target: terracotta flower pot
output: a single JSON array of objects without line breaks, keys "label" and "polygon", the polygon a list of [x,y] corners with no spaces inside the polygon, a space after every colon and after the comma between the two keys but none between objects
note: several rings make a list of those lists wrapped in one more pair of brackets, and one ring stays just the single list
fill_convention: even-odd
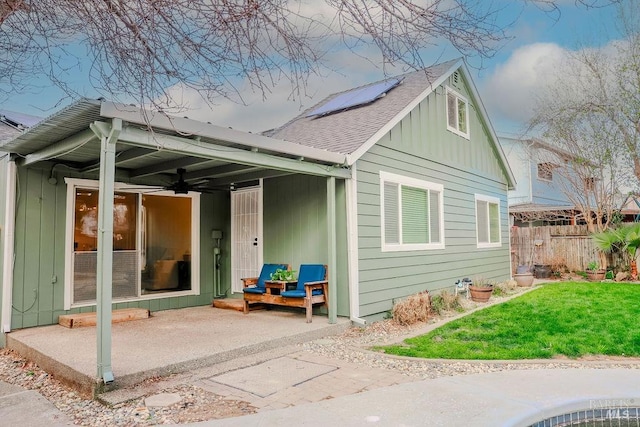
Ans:
[{"label": "terracotta flower pot", "polygon": [[528,287],[532,286],[534,280],[534,276],[533,273],[527,272],[529,273],[523,273],[519,274],[517,273],[513,275],[513,279],[517,282],[518,286],[523,287]]},{"label": "terracotta flower pot", "polygon": [[472,301],[477,302],[487,302],[490,298],[492,294],[493,290],[493,286],[484,286],[480,287],[471,285],[469,286],[469,290]]},{"label": "terracotta flower pot", "polygon": [[606,270],[602,269],[598,269],[598,270],[586,270],[587,278],[590,281],[600,281],[604,279],[605,278]]}]

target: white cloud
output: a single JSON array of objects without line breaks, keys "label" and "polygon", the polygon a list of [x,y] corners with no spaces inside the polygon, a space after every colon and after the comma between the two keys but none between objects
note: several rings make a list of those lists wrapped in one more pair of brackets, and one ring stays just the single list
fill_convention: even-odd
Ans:
[{"label": "white cloud", "polygon": [[483,86],[482,94],[483,100],[491,114],[496,115],[497,119],[516,121],[524,124],[531,116],[533,99],[561,69],[567,56],[567,51],[558,45],[551,43],[536,43],[521,47],[515,50],[506,62],[496,67],[494,72],[487,80]]},{"label": "white cloud", "polygon": [[178,114],[168,109],[169,113],[244,131],[259,132],[280,126],[331,94],[384,78],[383,72],[374,61],[377,53],[372,47],[370,52],[361,52],[359,56],[346,49],[329,53],[327,58],[332,70],[325,70],[324,75],[311,75],[305,88],[301,89],[300,94],[294,93],[290,82],[282,80],[265,95],[267,99],[263,99],[262,93],[254,92],[246,83],[239,91],[245,104],[221,98],[215,100],[215,105],[210,105],[194,90],[186,89],[181,85],[175,86],[169,90],[168,95],[172,97],[175,104],[185,107]]}]

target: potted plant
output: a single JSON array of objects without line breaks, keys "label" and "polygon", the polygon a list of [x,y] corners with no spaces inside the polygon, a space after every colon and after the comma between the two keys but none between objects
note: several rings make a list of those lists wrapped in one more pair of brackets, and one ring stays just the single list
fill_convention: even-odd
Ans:
[{"label": "potted plant", "polygon": [[586,271],[587,279],[591,281],[600,281],[604,279],[606,272],[606,270],[600,267],[597,261],[591,261],[588,265]]},{"label": "potted plant", "polygon": [[513,276],[513,279],[517,282],[518,286],[524,287],[528,287],[532,285],[534,280],[534,276],[532,271],[530,267],[526,265],[521,265],[517,267],[516,272]]},{"label": "potted plant", "polygon": [[270,279],[274,281],[295,281],[295,271],[291,270],[283,269],[277,269],[275,272],[270,275]]},{"label": "potted plant", "polygon": [[487,302],[490,298],[493,292],[494,286],[493,282],[486,279],[480,278],[478,279],[474,279],[471,285],[469,285],[469,290],[472,301],[477,302]]}]

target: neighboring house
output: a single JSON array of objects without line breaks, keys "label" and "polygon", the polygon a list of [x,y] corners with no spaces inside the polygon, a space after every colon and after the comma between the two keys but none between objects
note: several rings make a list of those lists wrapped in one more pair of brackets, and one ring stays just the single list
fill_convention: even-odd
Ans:
[{"label": "neighboring house", "polygon": [[184,118],[174,118],[111,102],[81,99],[0,146],[8,154],[0,164],[0,191],[2,231],[2,331],[54,323],[61,314],[94,310],[103,307],[143,307],[154,311],[209,304],[215,298],[241,295],[241,278],[256,274],[263,262],[289,263],[296,270],[301,263],[328,263],[330,284],[329,320],[345,315],[358,322],[383,318],[396,300],[420,291],[450,289],[458,278],[479,276],[499,280],[510,278],[507,190],[515,185],[513,177],[464,61],[456,60],[332,96],[266,136],[246,133]]},{"label": "neighboring house", "polygon": [[514,172],[517,184],[515,188],[510,190],[508,194],[510,221],[511,225],[521,226],[538,225],[562,225],[575,224],[580,212],[565,194],[570,187],[562,175],[553,171],[559,167],[567,167],[570,155],[561,151],[538,139],[522,139],[513,137],[501,136],[500,141],[511,168]]},{"label": "neighboring house", "polygon": [[0,141],[8,140],[16,136],[28,128],[36,124],[41,118],[29,115],[19,113],[7,110],[0,109]]}]

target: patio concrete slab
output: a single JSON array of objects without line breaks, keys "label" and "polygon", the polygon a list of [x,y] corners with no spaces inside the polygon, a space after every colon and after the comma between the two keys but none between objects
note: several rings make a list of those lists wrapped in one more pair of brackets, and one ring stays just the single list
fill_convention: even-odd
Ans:
[{"label": "patio concrete slab", "polygon": [[[329,324],[326,316],[313,316],[313,323],[306,323],[302,312],[270,310],[246,314],[205,306],[155,312],[150,319],[114,324],[112,328],[112,366],[115,377],[114,387],[129,387],[151,377],[162,376],[207,366],[267,350],[339,333],[350,326],[350,320],[338,317],[338,324]],[[96,327],[70,329],[56,325],[12,331],[7,336],[7,347],[12,348],[85,394],[92,394],[95,386],[96,369]]]},{"label": "patio concrete slab", "polygon": [[270,360],[261,364],[227,373],[210,379],[213,381],[219,383],[245,391],[261,397],[267,397],[287,388],[296,386],[324,374],[328,373],[337,369],[336,367],[328,365],[309,362],[288,357],[281,357],[281,358]]}]

